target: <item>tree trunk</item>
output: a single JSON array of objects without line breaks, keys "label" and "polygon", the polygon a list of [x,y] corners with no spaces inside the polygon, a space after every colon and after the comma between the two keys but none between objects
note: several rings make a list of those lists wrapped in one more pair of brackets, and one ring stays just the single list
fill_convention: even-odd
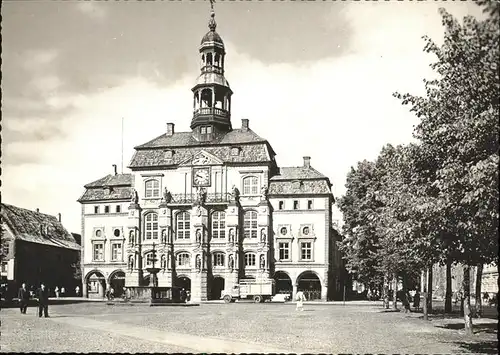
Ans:
[{"label": "tree trunk", "polygon": [[452,265],[451,260],[448,259],[446,265],[446,284],[445,305],[445,313],[452,313],[452,282],[451,267]]},{"label": "tree trunk", "polygon": [[463,278],[464,300],[464,314],[465,332],[468,336],[473,334],[473,329],[471,309],[470,298],[470,266],[464,266],[463,271],[464,276]]},{"label": "tree trunk", "polygon": [[389,307],[389,283],[388,276],[387,272],[384,276],[383,293],[384,306],[387,310]]},{"label": "tree trunk", "polygon": [[422,279],[421,281],[422,289],[423,305],[422,303],[423,314],[423,318],[424,320],[428,320],[428,310],[427,306],[428,304],[427,299],[428,295],[427,290],[428,282],[427,284],[428,269],[427,269],[422,272]]},{"label": "tree trunk", "polygon": [[397,291],[398,279],[397,274],[394,274],[393,279],[393,309],[396,310],[397,310]]},{"label": "tree trunk", "polygon": [[481,317],[482,313],[482,299],[481,294],[482,294],[481,290],[482,282],[483,264],[479,264],[477,267],[476,281],[475,290],[475,304],[476,312],[475,312],[477,317]]},{"label": "tree trunk", "polygon": [[428,312],[432,312],[432,301],[433,281],[433,265],[431,265],[428,270],[427,283],[427,310]]}]

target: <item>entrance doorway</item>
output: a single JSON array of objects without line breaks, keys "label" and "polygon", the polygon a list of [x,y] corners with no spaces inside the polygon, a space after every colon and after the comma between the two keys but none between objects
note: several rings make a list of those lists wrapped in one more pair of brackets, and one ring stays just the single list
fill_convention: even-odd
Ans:
[{"label": "entrance doorway", "polygon": [[105,276],[99,271],[95,270],[90,272],[87,276],[85,280],[85,286],[87,289],[87,298],[105,298],[106,281]]},{"label": "entrance doorway", "polygon": [[191,281],[188,277],[184,276],[180,276],[175,278],[175,283],[173,284],[177,287],[186,291],[191,291]]},{"label": "entrance doorway", "polygon": [[297,280],[298,286],[298,290],[303,292],[306,297],[309,301],[317,299],[321,299],[321,283],[319,277],[315,273],[310,271],[306,271],[300,275]]},{"label": "entrance doorway", "polygon": [[225,287],[225,281],[223,277],[217,276],[213,278],[211,288],[211,292],[210,299],[215,300],[219,300]]},{"label": "entrance doorway", "polygon": [[282,271],[276,271],[274,275],[274,279],[276,283],[276,293],[279,294],[286,294],[290,295],[291,298],[293,291],[292,281],[288,274]]},{"label": "entrance doorway", "polygon": [[123,271],[119,270],[112,273],[109,278],[110,282],[110,286],[113,288],[115,297],[122,297],[124,288],[125,286],[125,274]]}]

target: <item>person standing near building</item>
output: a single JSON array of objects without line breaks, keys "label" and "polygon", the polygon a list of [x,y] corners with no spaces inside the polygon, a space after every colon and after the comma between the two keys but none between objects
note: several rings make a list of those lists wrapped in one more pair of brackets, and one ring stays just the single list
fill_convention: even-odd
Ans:
[{"label": "person standing near building", "polygon": [[78,298],[79,296],[80,289],[78,285],[75,287],[75,294]]},{"label": "person standing near building", "polygon": [[44,314],[44,317],[49,317],[48,312],[48,290],[42,282],[40,288],[36,291],[36,296],[38,300],[38,308],[39,308],[38,312],[38,316],[42,318],[42,310]]},{"label": "person standing near building", "polygon": [[63,287],[61,287],[61,297],[64,297],[65,295],[65,288]]},{"label": "person standing near building", "polygon": [[298,291],[296,295],[296,311],[303,311],[303,303],[305,300],[305,296],[303,292],[302,291]]},{"label": "person standing near building", "polygon": [[27,309],[28,305],[29,297],[30,299],[30,294],[26,287],[26,285],[24,282],[18,292],[18,299],[20,304],[20,308],[21,314],[26,314]]},{"label": "person standing near building", "polygon": [[54,291],[55,293],[56,298],[59,298],[60,294],[60,290],[59,290],[58,286],[56,286]]}]

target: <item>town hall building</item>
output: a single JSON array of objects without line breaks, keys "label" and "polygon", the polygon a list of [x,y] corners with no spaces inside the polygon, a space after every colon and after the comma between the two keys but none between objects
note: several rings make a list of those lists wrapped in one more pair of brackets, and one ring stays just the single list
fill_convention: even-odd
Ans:
[{"label": "town hall building", "polygon": [[190,132],[176,132],[174,123],[167,123],[165,133],[137,147],[129,165],[130,174],[113,173],[86,185],[84,194],[78,200],[82,207],[82,256],[85,297],[103,297],[106,287],[113,287],[118,296],[124,286],[150,285],[152,281],[148,268],[158,267],[157,282],[160,287],[180,287],[190,290],[192,301],[218,299],[224,289],[228,290],[242,279],[275,279],[277,292],[293,294],[302,289],[309,299],[331,300],[341,293],[341,260],[336,244],[340,237],[332,224],[332,207],[334,199],[329,179],[312,167],[310,157],[304,157],[299,167],[278,167],[275,158],[276,154],[268,141],[252,131],[248,119],[242,119],[240,128],[235,128],[231,119],[231,98],[233,93],[225,76],[225,45],[216,30],[215,14],[212,10],[208,32],[202,39],[199,49],[201,72],[193,88],[193,113]]}]

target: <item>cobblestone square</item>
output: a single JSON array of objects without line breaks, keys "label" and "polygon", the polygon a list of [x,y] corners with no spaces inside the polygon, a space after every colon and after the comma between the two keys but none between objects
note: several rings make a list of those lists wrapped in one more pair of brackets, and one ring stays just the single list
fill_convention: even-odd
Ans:
[{"label": "cobblestone square", "polygon": [[472,337],[466,337],[463,332],[463,320],[455,318],[434,317],[428,322],[423,321],[419,313],[405,314],[401,312],[384,311],[379,303],[372,302],[361,302],[357,304],[306,304],[304,312],[296,312],[294,304],[257,304],[247,303],[225,304],[203,304],[198,307],[186,307],[108,306],[103,303],[84,303],[49,306],[50,318],[36,318],[35,307],[28,308],[28,315],[20,315],[18,308],[2,309],[2,327],[1,352],[182,352],[211,352],[240,353],[244,352],[349,353],[496,353],[497,343],[496,319],[486,319],[475,320],[476,334]]}]

